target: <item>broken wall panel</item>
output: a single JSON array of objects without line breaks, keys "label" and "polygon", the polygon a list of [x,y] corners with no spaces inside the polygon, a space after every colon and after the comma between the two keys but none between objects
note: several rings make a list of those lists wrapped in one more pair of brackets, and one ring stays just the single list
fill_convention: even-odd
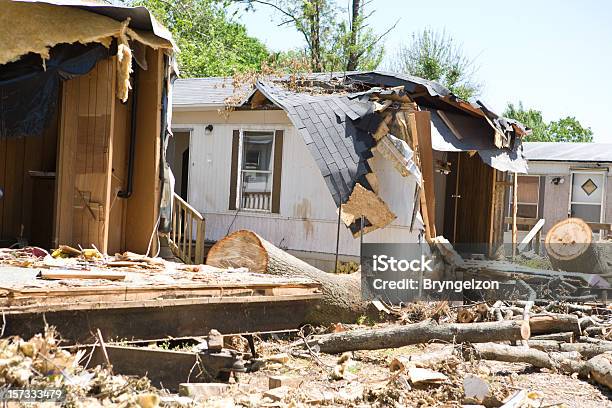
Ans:
[{"label": "broken wall panel", "polygon": [[364,222],[367,227],[363,232],[368,232],[380,228],[384,228],[398,217],[392,212],[384,201],[372,191],[365,188],[361,184],[357,183],[354,188],[352,193],[348,200],[341,208],[341,217],[344,223],[352,230],[354,234],[359,231],[361,216],[365,217]]}]

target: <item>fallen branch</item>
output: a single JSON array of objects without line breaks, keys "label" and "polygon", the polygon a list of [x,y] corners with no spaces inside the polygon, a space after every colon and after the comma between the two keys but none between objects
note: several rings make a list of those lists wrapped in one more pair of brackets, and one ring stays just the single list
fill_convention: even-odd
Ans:
[{"label": "fallen branch", "polygon": [[530,347],[547,352],[578,352],[585,358],[591,358],[606,352],[612,352],[612,344],[579,343],[561,343],[556,341],[546,340],[538,340],[530,339],[529,342]]},{"label": "fallen branch", "polygon": [[415,324],[378,328],[363,329],[338,333],[332,333],[314,337],[309,343],[318,345],[321,352],[330,353],[340,353],[348,351],[381,349],[402,347],[408,345],[426,343],[435,341],[459,343],[464,342],[477,343],[493,341],[510,341],[525,340],[530,337],[529,325],[522,321],[511,320],[496,322],[485,322],[466,324],[455,323],[447,324],[438,324],[430,319]]},{"label": "fallen branch", "polygon": [[[575,373],[584,378],[590,378],[600,384],[612,389],[612,353],[603,353],[591,358],[585,362],[580,359],[581,355],[578,351],[560,352],[552,352],[548,353],[534,348],[528,348],[504,345],[492,343],[473,344],[474,349],[482,359],[508,362],[515,363],[521,362],[530,364],[538,368],[544,368],[558,370],[567,374],[571,374]],[[466,348],[464,351],[464,356],[469,355],[470,350]]]},{"label": "fallen branch", "polygon": [[576,352],[553,352],[549,353],[536,349],[492,343],[473,344],[473,347],[481,359],[500,361],[514,363],[528,363],[538,368],[557,369],[563,372],[568,373],[578,372],[582,366],[580,353]]}]

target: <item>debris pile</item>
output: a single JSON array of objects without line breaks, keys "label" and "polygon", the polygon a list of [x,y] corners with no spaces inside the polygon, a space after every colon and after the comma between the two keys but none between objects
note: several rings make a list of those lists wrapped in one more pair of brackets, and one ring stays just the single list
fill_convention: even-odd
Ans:
[{"label": "debris pile", "polygon": [[158,406],[161,393],[152,387],[146,378],[132,378],[120,375],[113,375],[109,369],[100,367],[88,370],[79,365],[79,361],[87,358],[82,351],[72,353],[59,347],[59,338],[53,327],[47,327],[44,333],[39,334],[26,341],[17,336],[0,340],[0,386],[4,388],[21,388],[25,387],[42,388],[59,388],[65,391],[65,406],[84,406],[89,407],[116,406],[149,408]]}]

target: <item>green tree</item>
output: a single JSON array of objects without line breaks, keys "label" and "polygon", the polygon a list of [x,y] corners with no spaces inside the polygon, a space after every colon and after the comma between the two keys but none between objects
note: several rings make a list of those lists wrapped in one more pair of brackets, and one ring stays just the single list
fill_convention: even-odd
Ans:
[{"label": "green tree", "polygon": [[281,19],[279,25],[291,24],[303,36],[306,48],[293,50],[293,55],[298,54],[302,58],[306,58],[310,63],[310,70],[320,72],[326,71],[359,70],[375,69],[383,58],[384,48],[381,44],[384,37],[393,29],[395,25],[379,35],[367,24],[367,19],[373,14],[365,12],[366,2],[359,0],[351,0],[351,6],[347,19],[340,19],[337,4],[332,0],[238,0],[242,3],[246,3],[248,11],[259,5],[272,8]]},{"label": "green tree", "polygon": [[578,120],[573,117],[566,117],[555,121],[545,122],[540,111],[533,109],[525,109],[521,101],[516,105],[509,103],[504,111],[503,116],[517,120],[532,129],[532,134],[524,139],[527,141],[554,142],[593,142],[593,133],[590,127],[583,127]]},{"label": "green tree", "polygon": [[226,11],[229,2],[216,0],[123,0],[131,5],[139,5],[147,7],[155,16],[164,25],[171,31],[180,50],[178,56],[179,68],[183,76],[190,77],[219,76],[229,76],[237,72],[254,71],[260,70],[262,65],[269,57],[268,51],[262,42],[248,35],[244,26],[236,21]]},{"label": "green tree", "polygon": [[465,100],[475,97],[479,94],[481,86],[474,79],[476,68],[473,60],[465,55],[461,46],[455,42],[453,38],[444,31],[435,31],[431,29],[426,29],[422,32],[413,34],[411,43],[400,46],[390,65],[390,69],[435,81],[443,85],[456,95]]}]

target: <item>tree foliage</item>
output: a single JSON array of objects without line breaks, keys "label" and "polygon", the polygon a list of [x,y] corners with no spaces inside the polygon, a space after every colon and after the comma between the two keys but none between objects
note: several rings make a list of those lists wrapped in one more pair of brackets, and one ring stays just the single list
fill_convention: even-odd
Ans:
[{"label": "tree foliage", "polygon": [[259,70],[269,56],[268,51],[262,42],[248,35],[245,27],[236,21],[227,13],[226,8],[229,3],[217,0],[123,0],[131,5],[139,5],[147,7],[155,16],[164,25],[171,31],[180,50],[178,57],[179,67],[183,76],[192,77],[217,76],[228,76],[238,72]]},{"label": "tree foliage", "polygon": [[349,15],[345,18],[340,17],[336,3],[332,0],[243,0],[250,10],[259,5],[272,8],[280,18],[279,25],[291,24],[303,37],[306,45],[303,49],[296,49],[287,54],[306,58],[310,63],[310,70],[319,72],[328,71],[358,70],[368,70],[376,68],[380,63],[384,54],[382,40],[395,26],[379,35],[367,24],[367,20],[373,13],[365,13],[369,1],[352,0]]},{"label": "tree foliage", "polygon": [[521,101],[516,105],[509,103],[504,112],[503,116],[517,120],[524,124],[532,129],[532,134],[525,139],[525,141],[554,142],[593,142],[593,133],[590,127],[583,127],[579,121],[574,117],[569,116],[555,121],[545,122],[540,111],[533,109],[525,109]]},{"label": "tree foliage", "polygon": [[426,29],[422,32],[413,34],[411,42],[405,45],[400,46],[390,65],[390,69],[438,82],[446,87],[461,98],[467,100],[478,95],[481,86],[474,79],[476,68],[473,60],[465,55],[461,46],[455,42],[453,38],[444,31],[435,31],[431,29]]}]

